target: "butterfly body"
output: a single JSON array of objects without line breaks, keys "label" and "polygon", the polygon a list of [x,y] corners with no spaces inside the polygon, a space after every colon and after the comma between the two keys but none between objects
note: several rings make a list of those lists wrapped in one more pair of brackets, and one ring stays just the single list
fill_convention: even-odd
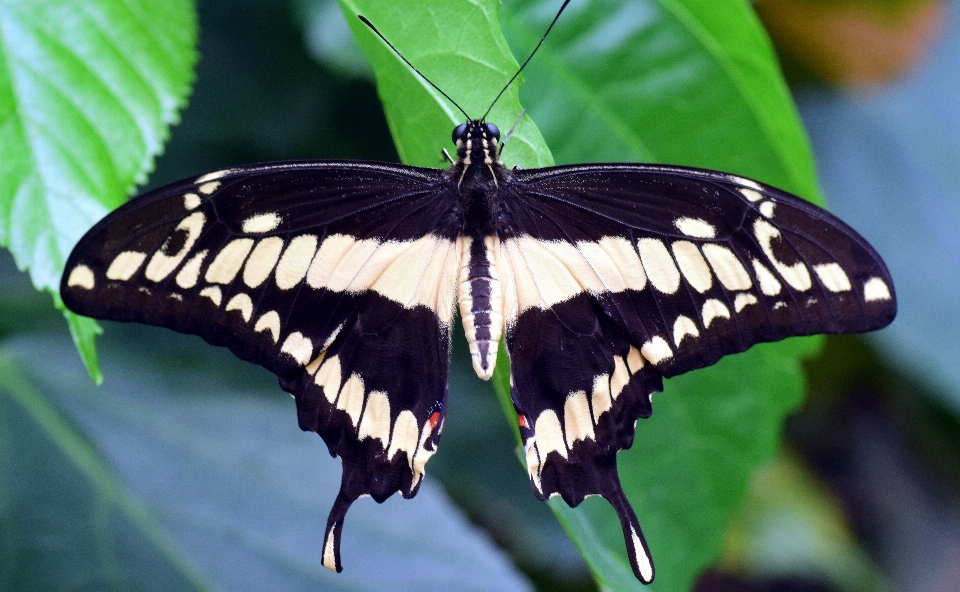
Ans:
[{"label": "butterfly body", "polygon": [[620,164],[574,165],[531,170],[507,169],[499,158],[499,131],[483,121],[470,121],[453,131],[458,157],[448,170],[348,161],[319,161],[255,165],[219,171],[159,188],[122,206],[91,229],[70,255],[61,287],[64,303],[77,313],[100,318],[155,324],[198,335],[276,373],[283,388],[295,396],[301,429],[317,432],[343,464],[341,489],[329,516],[323,548],[323,564],[340,571],[339,544],[345,514],[353,501],[368,494],[379,502],[396,493],[414,496],[443,429],[452,325],[458,307],[476,373],[491,377],[502,337],[510,363],[510,381],[532,489],[541,500],[557,494],[573,507],[590,495],[604,496],[618,513],[634,572],[645,583],[653,579],[653,564],[635,515],[619,484],[615,455],[632,444],[636,420],[652,414],[651,394],[662,390],[662,379],[708,365],[757,343],[798,335],[869,331],[889,324],[897,310],[892,281],[882,261],[865,240],[831,214],[780,190],[734,175],[685,167]]}]

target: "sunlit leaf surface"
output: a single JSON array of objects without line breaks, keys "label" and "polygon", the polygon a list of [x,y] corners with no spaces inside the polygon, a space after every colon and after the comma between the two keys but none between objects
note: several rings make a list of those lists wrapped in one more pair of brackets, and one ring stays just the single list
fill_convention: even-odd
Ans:
[{"label": "sunlit leaf surface", "polygon": [[[91,0],[39,0],[28,2],[5,0],[0,1],[0,246],[11,250],[20,268],[29,270],[35,287],[56,292],[66,257],[82,234],[111,209],[123,202],[136,183],[144,182],[187,95],[195,61],[196,21],[190,0],[151,1]],[[97,329],[90,320],[65,312],[91,374],[98,375],[92,341]]]}]

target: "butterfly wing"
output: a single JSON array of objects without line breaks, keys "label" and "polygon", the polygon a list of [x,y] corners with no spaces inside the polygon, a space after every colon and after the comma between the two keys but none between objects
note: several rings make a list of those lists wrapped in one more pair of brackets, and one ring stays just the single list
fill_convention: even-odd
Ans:
[{"label": "butterfly wing", "polygon": [[226,170],[160,188],[129,202],[102,220],[81,239],[68,260],[60,291],[67,306],[79,314],[105,319],[149,323],[197,335],[277,374],[282,387],[295,395],[301,428],[321,434],[331,453],[344,461],[341,490],[328,520],[322,560],[327,567],[340,571],[339,544],[344,516],[354,499],[369,494],[380,503],[396,491],[409,498],[417,492],[427,459],[435,452],[445,412],[450,335],[460,246],[449,220],[455,196],[446,189],[440,171],[370,163],[344,162],[277,163]]},{"label": "butterfly wing", "polygon": [[647,582],[653,578],[653,567],[636,518],[618,483],[615,454],[632,444],[635,420],[651,415],[650,394],[662,390],[662,379],[715,363],[721,356],[746,350],[754,344],[798,335],[871,331],[889,324],[897,311],[892,281],[880,257],[854,230],[829,213],[785,192],[736,176],[690,168],[634,165],[586,165],[514,172],[512,182],[505,184],[505,229],[501,235],[500,256],[513,396],[520,420],[532,486],[542,500],[557,492],[572,506],[591,493],[605,496],[618,510],[636,576]]}]

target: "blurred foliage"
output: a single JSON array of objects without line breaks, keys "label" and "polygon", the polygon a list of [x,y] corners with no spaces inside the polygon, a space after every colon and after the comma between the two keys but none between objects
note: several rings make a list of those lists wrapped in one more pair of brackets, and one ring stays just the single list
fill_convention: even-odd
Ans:
[{"label": "blurred foliage", "polygon": [[906,74],[925,56],[941,31],[946,10],[942,0],[760,0],[754,6],[786,61],[788,75],[813,77],[845,88],[864,90],[881,85]]},{"label": "blurred foliage", "polygon": [[[414,501],[390,500],[387,509],[359,503],[344,534],[344,574],[328,574],[319,566],[321,524],[338,483],[338,461],[326,459],[319,438],[296,431],[292,407],[269,376],[195,340],[152,329],[111,325],[103,343],[107,385],[98,391],[85,381],[45,300],[0,258],[0,488],[0,589],[51,588],[261,589],[266,581],[287,589],[530,589],[511,559],[543,590],[587,590],[594,587],[577,552],[533,495],[516,456],[512,410],[474,378],[457,335],[444,446],[429,468],[478,527],[469,524],[429,480]],[[800,402],[804,383],[798,359],[817,351],[816,339],[762,346],[703,371],[669,381],[665,394],[654,396],[656,414],[639,425],[636,445],[619,456],[620,473],[652,547],[659,574],[653,590],[687,590],[720,553],[729,521],[740,515],[721,566],[736,572],[743,589],[777,589],[770,578],[803,576],[843,590],[882,580],[873,560],[904,580],[891,539],[915,540],[914,522],[946,550],[928,557],[949,558],[956,513],[928,477],[945,474],[956,487],[957,463],[935,460],[957,450],[956,415],[934,405],[912,405],[900,424],[889,422],[911,386],[851,340],[836,342],[813,364],[815,400],[790,424],[789,439],[821,477],[781,460],[748,490],[751,475],[778,447],[781,421]],[[439,151],[462,116],[400,63],[351,15],[362,11],[426,74],[473,115],[479,115],[517,66],[512,55],[525,57],[560,4],[558,0],[466,3],[447,0],[401,4],[343,0],[349,18],[342,18],[331,0],[299,0],[289,5],[256,0],[199,4],[202,30],[193,98],[150,180],[151,187],[205,170],[257,161],[299,158],[363,158],[442,166]],[[545,46],[490,116],[506,129],[525,106],[529,110],[505,152],[506,160],[530,167],[557,162],[644,160],[719,168],[775,184],[818,201],[808,145],[766,37],[748,6],[736,1],[574,1]],[[61,200],[10,196],[25,177],[44,180],[54,173],[97,170],[105,150],[126,150],[109,180],[82,194],[112,207],[149,168],[160,141],[125,144],[109,134],[163,138],[191,78],[193,25],[152,15],[151,27],[174,27],[180,53],[161,52],[179,73],[138,98],[153,106],[136,118],[97,124],[84,139],[100,143],[63,167],[18,167],[29,143],[58,137],[15,125],[0,137],[0,242],[13,247],[18,262],[55,279],[62,256],[105,207],[88,205],[51,223],[43,221]],[[92,73],[128,91],[96,52],[122,65],[124,56],[106,50],[96,34],[70,53],[56,45],[67,23],[40,21],[21,4],[0,2],[0,35],[42,39],[68,60],[37,60],[19,43],[0,68],[0,114],[13,121],[36,122],[43,105],[18,100],[9,81],[19,66],[48,65],[66,88],[91,81],[71,71]],[[549,506],[559,515],[601,588],[642,589],[629,571],[619,527],[610,508],[591,499],[574,511],[554,499]],[[23,215],[58,242],[54,253],[16,251]],[[49,115],[53,121],[114,110],[91,99]],[[112,3],[102,0],[86,13],[114,43]],[[856,508],[898,508],[905,517],[875,525]],[[900,499],[880,496],[879,469],[898,477]],[[698,589],[734,589],[713,571],[699,581]],[[94,324],[75,327],[89,364]],[[350,36],[355,31],[379,83],[377,92]],[[793,547],[773,554],[771,539],[791,532]],[[918,477],[909,464],[919,449],[927,464]],[[48,0],[36,6],[65,11],[71,4]],[[874,403],[845,404],[851,390]],[[872,486],[843,487],[851,474]],[[838,426],[826,420],[839,412],[849,421]],[[511,554],[509,559],[491,545],[486,533]],[[951,582],[938,572],[921,582]],[[120,26],[117,34],[137,35],[140,29]]]}]

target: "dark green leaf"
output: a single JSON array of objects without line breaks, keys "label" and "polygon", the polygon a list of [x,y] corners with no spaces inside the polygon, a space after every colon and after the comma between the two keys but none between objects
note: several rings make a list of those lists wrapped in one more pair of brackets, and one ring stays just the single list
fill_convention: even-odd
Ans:
[{"label": "dark green leaf", "polygon": [[[0,530],[0,589],[107,589],[340,590],[528,590],[527,584],[500,552],[472,527],[432,482],[424,483],[415,501],[392,498],[382,506],[364,499],[351,510],[343,536],[344,573],[336,574],[321,567],[320,556],[326,514],[340,487],[340,461],[330,457],[319,437],[295,429],[295,408],[290,398],[277,391],[273,377],[197,340],[146,327],[114,327],[103,345],[108,381],[98,388],[86,381],[67,341],[48,338],[19,339],[0,346]],[[150,352],[139,352],[136,343],[150,342]]]}]

